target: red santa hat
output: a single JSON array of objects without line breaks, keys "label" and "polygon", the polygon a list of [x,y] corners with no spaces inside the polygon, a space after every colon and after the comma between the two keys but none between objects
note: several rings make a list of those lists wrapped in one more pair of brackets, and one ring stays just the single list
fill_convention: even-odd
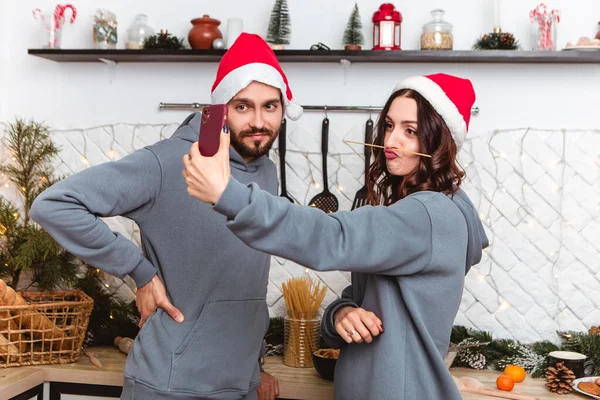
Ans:
[{"label": "red santa hat", "polygon": [[211,93],[211,100],[213,104],[226,104],[238,93],[254,81],[260,82],[280,89],[283,98],[286,115],[292,120],[297,120],[303,113],[302,107],[292,102],[293,98],[286,76],[283,72],[273,51],[265,41],[259,35],[246,33],[242,33],[224,55],[219,65]]},{"label": "red santa hat", "polygon": [[395,86],[394,92],[403,89],[411,89],[422,95],[433,107],[444,120],[450,131],[458,149],[461,148],[466,136],[470,122],[471,110],[476,98],[474,89],[470,80],[442,73],[430,75],[409,77]]}]

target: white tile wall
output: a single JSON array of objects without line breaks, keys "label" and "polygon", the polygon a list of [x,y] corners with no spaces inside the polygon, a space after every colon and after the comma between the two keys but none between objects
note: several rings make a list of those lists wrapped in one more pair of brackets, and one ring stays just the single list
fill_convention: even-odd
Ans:
[{"label": "white tile wall", "polygon": [[[600,131],[579,131],[516,129],[469,137],[459,157],[468,175],[464,187],[477,206],[491,242],[480,265],[472,269],[466,278],[465,291],[456,323],[493,332],[495,336],[513,338],[528,342],[543,339],[556,340],[556,330],[583,330],[600,323]],[[56,170],[61,174],[71,174],[86,167],[122,157],[136,149],[170,135],[178,125],[117,124],[78,130],[53,132],[53,140],[62,147]],[[340,209],[349,211],[355,192],[364,184],[362,148],[347,145],[341,139],[363,140],[364,122],[343,126],[331,117],[328,165],[330,188],[340,201]],[[287,177],[289,193],[303,205],[322,188],[320,145],[320,125],[308,126],[296,123],[288,127]],[[289,277],[304,273],[305,269],[291,262],[273,257],[268,293],[268,301],[272,315],[283,315],[285,308],[279,287]],[[317,274],[329,288],[326,304],[337,297],[349,282],[349,273],[336,271]],[[139,233],[133,223],[120,218],[112,218],[107,220],[112,228],[126,234],[138,243]],[[13,200],[17,198],[16,190],[1,179],[0,194]],[[126,297],[134,294],[120,282],[111,279],[111,288]],[[275,149],[270,156],[278,165],[278,155]]]}]

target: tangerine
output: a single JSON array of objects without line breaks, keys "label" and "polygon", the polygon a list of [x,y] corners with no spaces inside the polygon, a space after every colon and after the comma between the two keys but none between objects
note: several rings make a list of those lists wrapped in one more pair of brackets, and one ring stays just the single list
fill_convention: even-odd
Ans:
[{"label": "tangerine", "polygon": [[497,378],[496,383],[498,389],[501,390],[506,391],[510,391],[513,389],[514,385],[514,381],[510,376],[504,375],[502,375]]},{"label": "tangerine", "polygon": [[515,383],[519,383],[523,381],[526,377],[526,372],[524,368],[518,365],[509,365],[504,368],[503,374],[508,376],[512,378]]}]

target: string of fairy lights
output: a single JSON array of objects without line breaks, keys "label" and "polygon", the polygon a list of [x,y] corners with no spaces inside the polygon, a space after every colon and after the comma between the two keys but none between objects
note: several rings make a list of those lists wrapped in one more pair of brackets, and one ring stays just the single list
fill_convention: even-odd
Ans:
[{"label": "string of fairy lights", "polygon": [[[560,295],[560,277],[557,269],[561,254],[565,249],[564,226],[571,226],[570,221],[564,217],[563,206],[566,195],[577,196],[565,189],[567,169],[574,176],[580,176],[580,166],[570,166],[566,153],[568,148],[574,149],[580,154],[586,154],[582,148],[575,149],[576,144],[569,145],[566,137],[576,131],[520,129],[516,130],[496,130],[487,139],[487,146],[492,156],[492,176],[498,177],[499,161],[508,161],[508,155],[504,152],[496,150],[494,144],[504,135],[516,132],[521,133],[518,143],[518,160],[517,164],[508,163],[512,173],[523,182],[518,197],[497,180],[494,188],[491,192],[483,188],[480,173],[483,167],[469,168],[471,163],[464,164],[475,190],[487,200],[488,206],[479,207],[480,217],[486,226],[486,230],[493,232],[491,247],[495,236],[494,223],[491,219],[492,207],[497,207],[500,215],[504,216],[495,198],[499,192],[512,198],[519,206],[518,210],[523,223],[518,223],[517,228],[526,230],[536,226],[545,226],[542,216],[528,200],[527,193],[531,191],[558,215],[557,236],[558,247],[549,253],[544,251],[535,240],[530,240],[527,244],[543,255],[550,266],[553,281],[550,288],[556,297],[555,313],[549,316],[557,323],[560,316],[573,312]],[[546,171],[559,168],[558,179],[554,180],[552,191],[557,198],[555,204],[544,197],[546,193],[539,192],[534,181],[529,183],[526,174],[528,163],[537,163],[536,148],[527,149],[525,145],[528,136],[533,134],[558,137],[561,144],[557,157],[545,163]],[[487,272],[482,271],[483,265],[474,268],[480,281],[489,283],[498,293],[499,312],[511,307],[510,302],[503,297],[495,282],[492,269],[497,263],[491,251],[486,252],[491,261]],[[586,155],[589,167],[598,171],[600,170],[600,154],[597,147],[595,153]],[[600,196],[594,210],[590,212],[589,222],[600,223]],[[478,160],[473,150],[472,142],[466,141],[466,151],[472,160]],[[583,131],[595,138],[596,143],[600,143],[600,131]],[[579,239],[585,242],[593,249],[592,238],[588,238],[584,235],[579,235]],[[593,266],[588,265],[590,276],[598,282],[598,279],[593,277],[596,272]],[[590,182],[591,187],[598,187],[598,173],[596,173],[596,182]],[[523,261],[519,254],[515,253],[516,257]],[[596,245],[596,253],[600,255],[598,247]],[[551,175],[545,171],[544,176]],[[577,254],[572,255],[577,259]]]},{"label": "string of fairy lights", "polygon": [[[556,324],[559,318],[575,312],[561,296],[561,275],[568,266],[560,265],[563,254],[568,254],[585,265],[600,288],[599,274],[596,266],[589,265],[565,246],[566,229],[574,230],[564,211],[565,197],[578,197],[565,188],[575,176],[600,198],[600,130],[544,130],[523,128],[506,130],[496,130],[488,134],[467,138],[459,157],[467,175],[463,188],[472,196],[492,245],[486,250],[484,261],[472,269],[471,274],[475,274],[479,283],[489,285],[497,295],[497,309],[488,312],[495,314],[514,307],[509,299],[510,295],[498,284],[495,269],[502,267],[493,250],[495,240],[509,241],[502,237],[503,232],[494,228],[500,219],[508,221],[517,233],[526,240],[526,252],[544,256],[544,266],[550,266],[552,282],[545,282],[556,298],[555,312],[545,311]],[[81,160],[80,170],[91,166],[88,151],[101,151],[106,161],[118,159],[145,144],[140,138],[144,130],[155,129],[160,140],[169,136],[177,125],[169,124],[142,125],[130,124],[102,125],[82,130],[56,131],[52,134],[62,134],[68,141],[70,137],[80,136],[82,140],[73,140],[70,150],[59,154],[59,165],[71,165],[70,172],[77,172],[67,159],[76,151]],[[294,182],[302,182],[303,186],[287,187],[298,204],[304,204],[322,188],[320,152],[294,150],[293,141],[288,146],[287,152],[294,155],[294,161],[286,163],[288,179],[295,174]],[[330,189],[341,198],[341,205],[351,204],[356,190],[363,185],[364,176],[353,168],[364,168],[362,162],[343,165],[349,157],[356,157],[359,161],[363,159],[362,149],[348,146],[346,151],[331,152],[328,157],[330,161]],[[551,159],[540,159],[539,149],[527,143],[531,137],[552,140],[553,146],[549,146]],[[589,215],[587,223],[600,224],[600,201],[591,209],[585,209],[582,201],[579,205],[582,211]],[[589,135],[595,147],[582,148],[568,139],[570,135]],[[600,259],[600,249],[594,239],[583,234],[579,228],[578,237]],[[557,246],[548,252],[548,244],[535,237],[536,230],[543,229],[556,241]],[[550,191],[547,187],[540,188],[540,177],[532,181],[530,171],[535,168],[552,186]],[[91,132],[102,129],[111,140],[96,141]],[[520,254],[519,249],[511,249],[514,258],[527,264],[527,254]],[[506,198],[518,205],[516,218],[513,210],[503,208]],[[130,142],[126,144],[123,138],[116,135],[125,129],[132,132]],[[0,176],[0,188],[9,188],[10,184],[5,176]],[[506,181],[509,175],[521,183],[518,191],[514,190],[515,184]],[[508,139],[517,153],[503,150]],[[526,284],[515,279],[514,284],[521,286],[524,292],[529,292]],[[274,162],[278,160],[279,152],[275,148],[271,155]],[[544,213],[535,207],[541,201]],[[549,223],[549,214],[557,217]],[[581,155],[580,157],[569,156],[569,152]],[[106,289],[111,289],[111,283],[105,283]],[[478,321],[470,321],[476,329]],[[88,141],[94,141],[94,146],[88,146]],[[477,293],[471,293],[478,303]]]}]

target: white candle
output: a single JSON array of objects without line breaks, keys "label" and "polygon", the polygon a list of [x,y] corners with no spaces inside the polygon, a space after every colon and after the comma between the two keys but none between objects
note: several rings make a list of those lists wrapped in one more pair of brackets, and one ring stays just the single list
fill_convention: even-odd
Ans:
[{"label": "white candle", "polygon": [[226,47],[228,50],[242,32],[243,30],[243,20],[239,18],[228,18],[227,20],[226,43]]},{"label": "white candle", "polygon": [[493,0],[494,16],[494,28],[500,28],[500,0]]}]

